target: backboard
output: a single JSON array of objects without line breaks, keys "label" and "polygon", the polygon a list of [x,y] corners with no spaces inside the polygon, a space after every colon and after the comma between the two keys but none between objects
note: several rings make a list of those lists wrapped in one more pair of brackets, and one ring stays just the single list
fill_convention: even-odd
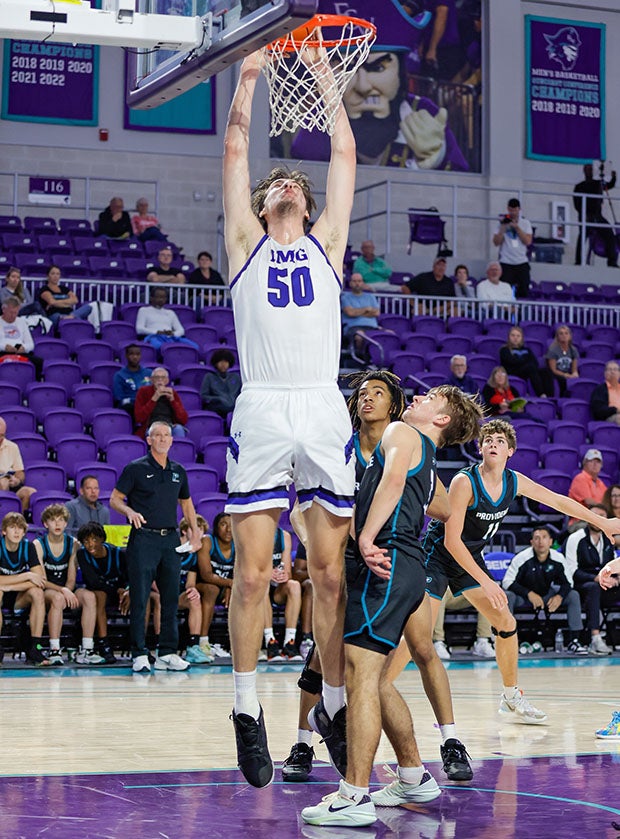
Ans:
[{"label": "backboard", "polygon": [[160,49],[141,52],[133,51],[129,54],[126,102],[131,108],[144,109],[154,108],[192,88],[259,48],[299,26],[315,15],[319,0],[139,0],[139,11],[146,14],[166,14],[172,18],[197,16],[203,21],[204,35],[203,44],[183,53]]}]

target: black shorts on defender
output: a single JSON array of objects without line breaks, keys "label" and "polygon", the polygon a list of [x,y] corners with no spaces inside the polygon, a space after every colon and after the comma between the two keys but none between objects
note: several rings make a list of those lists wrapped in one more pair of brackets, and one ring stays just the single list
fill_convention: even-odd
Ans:
[{"label": "black shorts on defender", "polygon": [[[426,590],[429,596],[441,600],[449,586],[452,593],[455,597],[470,589],[479,588],[480,584],[451,557],[447,560],[443,554],[435,554],[428,558],[425,570],[426,574]],[[479,555],[473,557],[477,564],[489,578],[493,579],[483,559]]]}]

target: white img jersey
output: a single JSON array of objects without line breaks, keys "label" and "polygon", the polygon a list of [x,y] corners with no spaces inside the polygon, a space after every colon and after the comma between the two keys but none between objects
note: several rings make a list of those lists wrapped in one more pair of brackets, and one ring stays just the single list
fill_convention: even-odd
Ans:
[{"label": "white img jersey", "polygon": [[230,284],[240,367],[243,383],[258,383],[290,388],[307,385],[331,385],[337,381],[341,341],[341,323],[340,304],[341,282],[318,241],[310,235],[302,237],[290,245],[282,245],[265,235],[261,240],[242,269]]}]

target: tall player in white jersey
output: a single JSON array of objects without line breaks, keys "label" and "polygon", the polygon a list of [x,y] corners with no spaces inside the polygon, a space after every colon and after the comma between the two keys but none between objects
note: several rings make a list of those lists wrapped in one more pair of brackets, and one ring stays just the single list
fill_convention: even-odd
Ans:
[{"label": "tall player in white jersey", "polygon": [[341,104],[331,142],[331,157],[326,186],[326,205],[308,236],[304,231],[314,205],[305,174],[276,169],[251,193],[248,156],[251,108],[260,62],[257,53],[244,59],[225,134],[223,181],[226,244],[243,388],[237,401],[232,423],[227,476],[229,495],[226,511],[231,514],[236,552],[235,580],[229,610],[235,696],[233,717],[239,765],[249,783],[259,788],[270,783],[274,775],[263,717],[256,690],[256,666],[263,629],[263,603],[269,584],[275,530],[282,510],[289,506],[288,487],[294,482],[308,534],[307,555],[314,591],[314,633],[323,666],[323,703],[317,729],[326,738],[333,719],[344,707],[344,662],[342,642],[344,604],[343,555],[353,503],[354,471],[351,424],[343,397],[337,387],[341,333],[340,310],[341,274],[354,192],[356,144],[344,109]]}]

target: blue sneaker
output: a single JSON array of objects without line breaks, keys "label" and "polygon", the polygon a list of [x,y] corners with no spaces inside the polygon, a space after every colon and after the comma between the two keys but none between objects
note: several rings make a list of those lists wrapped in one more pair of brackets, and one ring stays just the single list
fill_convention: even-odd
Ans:
[{"label": "blue sneaker", "polygon": [[596,738],[612,741],[620,741],[620,712],[614,711],[610,722],[606,727],[596,731]]},{"label": "blue sneaker", "polygon": [[200,664],[209,663],[212,659],[204,652],[202,650],[199,645],[194,645],[186,648],[185,659],[191,664]]}]

